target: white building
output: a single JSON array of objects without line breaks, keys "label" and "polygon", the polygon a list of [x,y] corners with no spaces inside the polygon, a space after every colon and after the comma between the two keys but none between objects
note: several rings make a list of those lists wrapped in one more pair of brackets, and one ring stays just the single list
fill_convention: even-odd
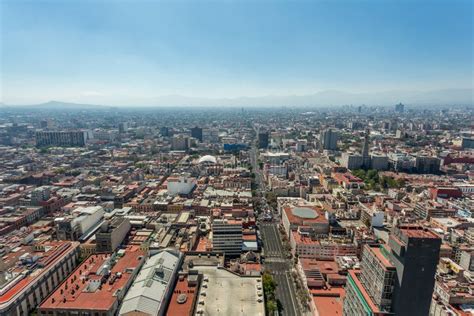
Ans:
[{"label": "white building", "polygon": [[166,314],[167,304],[170,300],[177,277],[177,273],[181,265],[183,256],[180,252],[174,249],[164,249],[150,256],[145,263],[131,286],[124,299],[118,315],[148,315],[153,316],[157,315],[161,316]]},{"label": "white building", "polygon": [[192,191],[195,187],[197,183],[196,179],[187,175],[180,175],[178,176],[171,176],[167,179],[167,183],[168,193],[172,195],[186,195],[192,192]]}]

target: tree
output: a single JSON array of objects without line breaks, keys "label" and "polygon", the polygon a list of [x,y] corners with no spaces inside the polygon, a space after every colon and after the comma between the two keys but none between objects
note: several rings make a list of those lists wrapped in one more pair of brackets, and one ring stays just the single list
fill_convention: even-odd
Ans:
[{"label": "tree", "polygon": [[277,303],[273,300],[267,300],[266,305],[266,310],[268,315],[273,315],[276,310],[277,312],[278,307]]},{"label": "tree", "polygon": [[263,288],[265,293],[273,295],[273,293],[275,290],[277,284],[276,283],[270,273],[266,272],[265,272],[262,277]]}]

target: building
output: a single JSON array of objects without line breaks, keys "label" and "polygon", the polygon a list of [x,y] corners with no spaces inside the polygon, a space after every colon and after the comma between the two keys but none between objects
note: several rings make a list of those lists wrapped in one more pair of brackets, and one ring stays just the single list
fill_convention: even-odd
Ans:
[{"label": "building", "polygon": [[361,266],[361,271],[351,270],[348,275],[348,280],[346,288],[346,296],[344,303],[343,311],[345,316],[354,315],[382,315],[390,313],[393,296],[393,290],[396,279],[396,270],[394,266],[388,259],[382,248],[376,245],[374,246],[365,245],[362,253]]},{"label": "building", "polygon": [[461,145],[462,149],[474,149],[474,138],[463,137],[461,141]]},{"label": "building", "polygon": [[389,162],[388,157],[385,155],[373,153],[370,158],[370,163],[371,169],[380,170],[388,170]]},{"label": "building", "polygon": [[99,230],[95,235],[96,239],[96,250],[98,253],[103,252],[112,252],[116,250],[120,245],[123,241],[130,230],[131,226],[129,219],[122,217],[117,217],[110,220],[107,220],[103,222]]},{"label": "building", "polygon": [[396,104],[395,107],[395,112],[402,113],[404,112],[404,104],[400,103],[398,104]]},{"label": "building", "polygon": [[269,136],[268,132],[259,132],[258,135],[258,148],[264,149],[268,147],[269,143]]},{"label": "building", "polygon": [[354,153],[348,152],[343,152],[341,158],[341,165],[346,168],[352,170],[358,169],[362,168],[363,164],[363,159],[362,155]]},{"label": "building", "polygon": [[42,187],[35,188],[31,193],[31,203],[34,205],[40,205],[40,203],[49,200],[51,196],[51,192],[50,187],[46,186],[40,186]]},{"label": "building", "polygon": [[355,256],[358,252],[358,247],[349,240],[338,240],[326,238],[322,238],[314,235],[312,230],[300,227],[297,231],[292,231],[290,234],[290,243],[292,254],[296,255],[300,258],[307,258],[321,260],[335,260],[336,257],[343,256]]},{"label": "building", "polygon": [[394,315],[390,312],[396,273],[395,268],[387,258],[379,246],[371,246],[365,245],[362,255],[361,270],[349,270],[347,277],[346,288],[346,296],[344,300],[343,313],[346,316],[372,315],[376,316],[385,315]]},{"label": "building", "polygon": [[188,150],[189,146],[189,137],[184,135],[174,135],[171,140],[171,149],[174,150],[179,151],[183,151]]},{"label": "building", "polygon": [[139,315],[146,316],[165,315],[168,304],[173,293],[179,270],[182,264],[183,256],[178,250],[172,249],[164,249],[152,254],[146,261],[124,298],[119,314],[125,316],[134,316]]},{"label": "building", "polygon": [[196,126],[197,127],[191,128],[191,137],[198,139],[201,143],[203,140],[203,132],[202,128],[200,128]]},{"label": "building", "polygon": [[99,226],[102,221],[104,214],[104,209],[100,206],[91,206],[89,207],[81,207],[77,208],[73,211],[71,216],[64,217],[60,217],[55,219],[57,239],[61,240],[79,240],[83,235],[87,235],[89,233],[93,233]]},{"label": "building", "polygon": [[168,177],[167,181],[167,185],[168,193],[171,195],[187,195],[191,193],[194,189],[195,188],[197,183],[196,179],[192,177],[188,174],[185,174],[177,176],[172,176]]},{"label": "building", "polygon": [[236,220],[219,219],[215,219],[212,224],[212,241],[213,251],[220,252],[224,252],[225,255],[232,256],[240,255],[242,251],[242,247],[243,243],[242,238],[242,221]]},{"label": "building", "polygon": [[168,127],[162,127],[161,126],[160,131],[161,136],[166,137],[170,136],[171,135],[170,130],[170,128]]},{"label": "building", "polygon": [[325,218],[324,213],[321,209],[311,206],[284,206],[282,214],[282,223],[285,229],[285,232],[289,235],[291,231],[297,230],[299,226],[307,226],[311,229],[314,234],[327,234],[329,231],[329,221]]},{"label": "building", "polygon": [[75,269],[59,286],[56,290],[43,301],[38,310],[38,315],[66,316],[85,315],[90,315],[113,316],[117,314],[119,307],[133,280],[144,263],[145,255],[143,251],[127,249],[116,254],[94,254],[85,259],[80,266]]},{"label": "building", "polygon": [[364,136],[364,140],[362,150],[362,168],[367,169],[369,169],[371,166],[371,161],[369,153],[370,139],[370,130],[368,129],[366,129]]},{"label": "building", "polygon": [[435,282],[435,275],[439,257],[441,239],[435,234],[419,226],[413,225],[406,225],[395,228],[390,235],[388,245],[365,245],[363,251],[360,271],[354,270],[349,271],[344,304],[344,315],[348,316],[355,315],[387,315],[406,316],[428,315]]},{"label": "building", "polygon": [[326,129],[321,132],[320,137],[321,146],[323,150],[337,150],[337,144],[339,137],[339,132],[329,128],[330,129]]},{"label": "building", "polygon": [[387,155],[380,153],[374,153],[370,154],[369,150],[370,144],[369,137],[371,132],[367,129],[364,136],[364,140],[361,153],[345,152],[341,155],[340,164],[344,167],[351,170],[361,169],[389,170],[389,158]]},{"label": "building", "polygon": [[439,259],[441,240],[437,235],[418,226],[414,225],[406,225],[395,229],[390,235],[388,244],[391,250],[390,254],[390,258],[397,270],[397,281],[395,285],[393,306],[392,311],[398,315],[427,315],[429,311],[435,280],[436,269]]},{"label": "building", "polygon": [[36,146],[39,147],[55,146],[64,147],[84,147],[87,139],[87,133],[83,131],[41,131],[36,133]]},{"label": "building", "polygon": [[0,315],[12,316],[13,315],[29,315],[59,284],[76,266],[79,256],[79,243],[67,241],[56,241],[52,242],[45,242],[31,246],[21,246],[15,251],[3,256],[0,262]]},{"label": "building", "polygon": [[428,173],[429,174],[434,174],[439,173],[440,169],[441,160],[440,159],[436,157],[424,156],[417,156],[415,160],[415,166],[416,172],[424,174]]},{"label": "building", "polygon": [[[206,315],[210,316],[237,315],[265,316],[265,312],[262,280],[261,276],[241,276],[224,268],[209,264],[203,265],[195,265],[193,268],[203,275],[202,280],[202,284],[199,290],[198,301],[196,305],[196,311],[193,315]],[[180,316],[185,314],[178,314]]]}]

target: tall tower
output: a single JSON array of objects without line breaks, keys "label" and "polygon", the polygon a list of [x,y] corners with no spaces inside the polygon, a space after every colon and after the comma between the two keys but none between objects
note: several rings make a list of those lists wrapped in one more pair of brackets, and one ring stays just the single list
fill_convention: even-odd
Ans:
[{"label": "tall tower", "polygon": [[329,150],[337,150],[337,142],[339,137],[339,133],[330,128],[322,131],[320,135],[320,140],[322,148],[322,149]]},{"label": "tall tower", "polygon": [[369,169],[371,164],[370,162],[369,149],[369,140],[370,130],[367,128],[365,132],[364,139],[363,147],[362,148],[363,164],[363,168],[365,169]]}]

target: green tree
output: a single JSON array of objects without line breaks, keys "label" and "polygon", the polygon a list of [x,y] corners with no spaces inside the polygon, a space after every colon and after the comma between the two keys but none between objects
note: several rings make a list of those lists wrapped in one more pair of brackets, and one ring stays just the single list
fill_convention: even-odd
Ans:
[{"label": "green tree", "polygon": [[266,311],[268,315],[273,315],[274,313],[278,308],[278,307],[277,303],[273,300],[267,300],[266,303]]}]

